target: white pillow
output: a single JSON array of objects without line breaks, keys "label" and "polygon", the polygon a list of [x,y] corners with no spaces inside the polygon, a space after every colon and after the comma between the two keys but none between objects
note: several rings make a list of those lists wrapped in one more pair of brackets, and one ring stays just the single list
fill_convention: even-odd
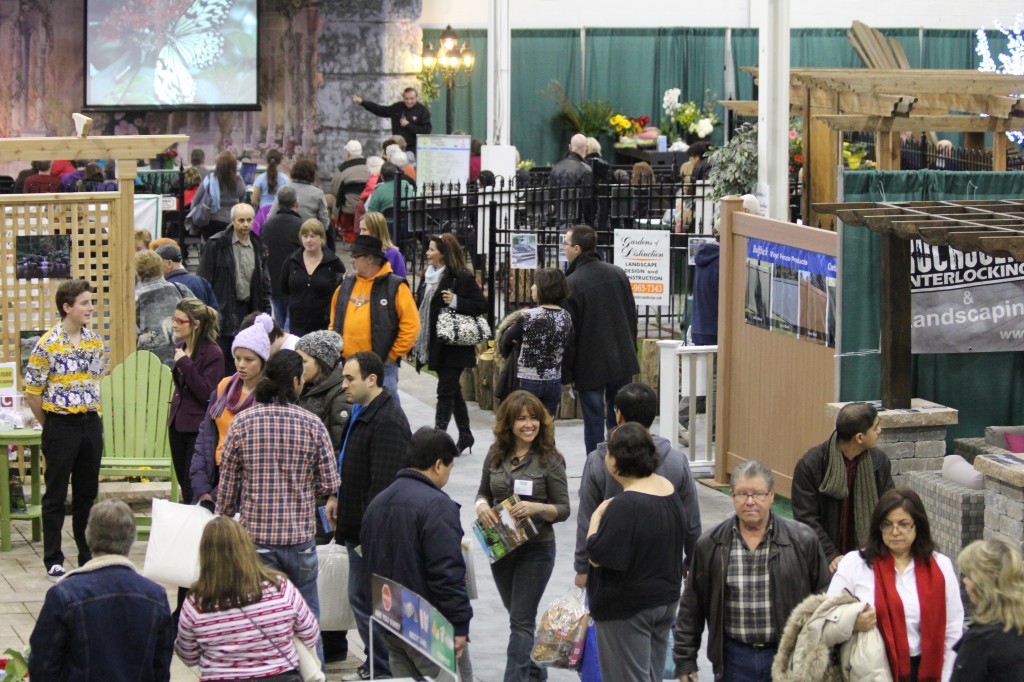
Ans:
[{"label": "white pillow", "polygon": [[968,462],[960,455],[951,454],[944,457],[942,469],[942,476],[946,479],[973,490],[982,490],[984,486],[984,476],[981,472],[976,470],[973,465]]}]

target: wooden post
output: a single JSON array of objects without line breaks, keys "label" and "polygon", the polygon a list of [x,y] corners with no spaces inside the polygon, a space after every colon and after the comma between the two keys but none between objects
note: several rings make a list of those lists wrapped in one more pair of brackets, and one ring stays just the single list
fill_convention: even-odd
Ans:
[{"label": "wooden post", "polygon": [[997,124],[997,129],[993,134],[993,145],[992,154],[993,164],[992,171],[1007,171],[1007,139],[1005,133],[998,129],[1004,127]]},{"label": "wooden post", "polygon": [[[720,201],[720,243],[721,247],[720,262],[726,266],[720,268],[719,303],[718,366],[719,370],[718,383],[719,389],[715,397],[717,402],[715,412],[721,416],[725,408],[731,374],[729,363],[730,341],[734,324],[730,316],[729,301],[733,299],[735,287],[746,285],[736,280],[738,276],[731,266],[736,239],[733,233],[733,214],[743,210],[742,199],[736,196],[727,196]],[[724,420],[720,418],[716,423],[715,441],[716,447],[715,480],[723,484],[728,483],[727,456],[729,446],[727,430],[723,426]]]},{"label": "wooden post", "polygon": [[900,138],[898,132],[887,131],[887,132],[875,132],[877,162],[879,170],[900,170]]},{"label": "wooden post", "polygon": [[882,406],[887,409],[910,409],[912,388],[911,355],[911,301],[910,278],[910,242],[900,238],[890,232],[881,235],[881,300],[880,304],[881,318],[881,396]]}]

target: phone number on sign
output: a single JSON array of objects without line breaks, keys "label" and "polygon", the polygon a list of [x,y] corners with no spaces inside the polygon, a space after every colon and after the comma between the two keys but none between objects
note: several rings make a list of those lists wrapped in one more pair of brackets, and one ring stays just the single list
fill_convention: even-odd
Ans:
[{"label": "phone number on sign", "polygon": [[663,294],[666,286],[662,283],[635,283],[635,282],[630,285],[634,294]]}]

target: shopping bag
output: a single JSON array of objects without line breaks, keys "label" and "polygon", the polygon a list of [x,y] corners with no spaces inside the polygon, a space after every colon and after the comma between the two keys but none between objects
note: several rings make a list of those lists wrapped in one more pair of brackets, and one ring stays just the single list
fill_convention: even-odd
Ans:
[{"label": "shopping bag", "polygon": [[466,568],[466,579],[467,595],[469,599],[473,600],[478,598],[478,590],[473,557],[471,550],[467,542],[461,542],[461,549]]},{"label": "shopping bag", "polygon": [[215,516],[209,511],[200,505],[184,505],[161,499],[154,499],[152,506],[152,522],[142,575],[158,582],[184,587],[189,587],[199,578],[199,545],[205,527]]},{"label": "shopping bag", "polygon": [[676,668],[673,656],[674,642],[674,625],[668,630],[668,634],[665,665],[662,679],[672,680],[676,680]]},{"label": "shopping bag", "polygon": [[531,656],[532,660],[539,665],[558,668],[576,669],[582,655],[589,616],[584,600],[584,591],[579,588],[572,588],[568,594],[548,606],[539,620]]},{"label": "shopping bag", "polygon": [[317,546],[318,566],[317,588],[320,607],[320,628],[325,631],[344,631],[356,628],[355,618],[348,597],[348,577],[349,571],[348,554],[345,547],[332,541],[328,544]]},{"label": "shopping bag", "polygon": [[581,682],[602,682],[598,652],[598,646],[596,636],[596,630],[594,622],[590,621],[588,624],[582,656],[578,670],[581,678]]}]

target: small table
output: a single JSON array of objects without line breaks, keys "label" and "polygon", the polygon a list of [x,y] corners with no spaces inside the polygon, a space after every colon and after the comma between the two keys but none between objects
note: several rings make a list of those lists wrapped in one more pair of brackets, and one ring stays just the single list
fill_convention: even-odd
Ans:
[{"label": "small table", "polygon": [[[0,552],[11,552],[11,520],[32,520],[32,539],[35,543],[41,540],[42,531],[41,520],[42,516],[40,482],[40,451],[42,431],[23,428],[0,432],[0,450],[3,454],[3,461],[0,467]],[[30,448],[31,482],[31,497],[26,512],[11,512],[9,477],[10,462],[8,458],[8,449],[9,445],[24,446]]]}]

